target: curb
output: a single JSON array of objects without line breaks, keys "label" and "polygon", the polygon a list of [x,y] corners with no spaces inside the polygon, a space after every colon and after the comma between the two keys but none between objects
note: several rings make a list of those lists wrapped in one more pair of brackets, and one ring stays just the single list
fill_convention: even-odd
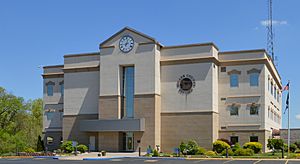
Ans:
[{"label": "curb", "polygon": [[59,157],[55,156],[35,156],[32,158],[37,158],[50,159],[59,159]]},{"label": "curb", "polygon": [[105,158],[83,158],[83,160],[107,160],[116,159],[131,158],[146,159],[148,160],[153,159],[169,160],[186,160],[186,158],[182,158],[178,157],[174,158],[168,157],[109,157]]}]

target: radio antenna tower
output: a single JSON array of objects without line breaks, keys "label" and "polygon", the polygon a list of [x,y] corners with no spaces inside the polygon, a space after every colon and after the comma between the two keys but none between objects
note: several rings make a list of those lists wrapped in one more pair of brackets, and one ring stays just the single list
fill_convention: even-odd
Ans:
[{"label": "radio antenna tower", "polygon": [[273,3],[272,5],[272,0],[268,0],[268,12],[267,29],[267,51],[271,57],[273,62],[275,63],[274,46],[274,40],[273,23],[273,14],[272,7]]}]

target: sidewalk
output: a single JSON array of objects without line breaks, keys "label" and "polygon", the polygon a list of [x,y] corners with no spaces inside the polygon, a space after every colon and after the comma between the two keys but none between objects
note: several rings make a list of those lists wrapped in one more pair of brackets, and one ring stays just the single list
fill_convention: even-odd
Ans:
[{"label": "sidewalk", "polygon": [[[104,159],[102,160],[107,159],[117,158],[132,157],[137,157],[139,156],[138,152],[126,153],[128,152],[107,152],[105,156],[98,157],[99,152],[93,152],[89,153],[86,153],[80,154],[76,156],[58,156],[58,159],[61,160],[84,160],[82,159],[87,158]],[[147,153],[143,152],[141,154],[143,155]]]}]

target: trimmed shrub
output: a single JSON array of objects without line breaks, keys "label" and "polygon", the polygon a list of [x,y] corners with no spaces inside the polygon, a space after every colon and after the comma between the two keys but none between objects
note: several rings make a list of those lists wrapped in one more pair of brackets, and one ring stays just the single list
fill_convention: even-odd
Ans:
[{"label": "trimmed shrub", "polygon": [[198,145],[196,141],[194,140],[189,140],[187,144],[187,154],[190,155],[195,155],[198,150]]},{"label": "trimmed shrub", "polygon": [[[228,154],[229,156],[233,156],[234,154],[234,152],[230,149],[228,149]],[[222,156],[226,156],[226,149],[222,151],[221,154]]]},{"label": "trimmed shrub", "polygon": [[236,150],[241,148],[240,144],[239,143],[235,143],[233,147],[232,146],[232,151],[235,152]]},{"label": "trimmed shrub", "polygon": [[284,151],[287,152],[288,152],[288,145],[284,143]]},{"label": "trimmed shrub", "polygon": [[187,152],[187,144],[182,141],[180,145],[179,146],[180,151],[182,154],[186,154]]},{"label": "trimmed shrub", "polygon": [[268,142],[267,147],[270,149],[281,150],[283,146],[283,140],[281,139],[268,139]]},{"label": "trimmed shrub", "polygon": [[34,153],[35,151],[35,150],[29,147],[28,147],[23,150],[27,153]]},{"label": "trimmed shrub", "polygon": [[300,156],[300,149],[298,149],[294,151],[296,152],[294,153],[298,153]]},{"label": "trimmed shrub", "polygon": [[81,144],[77,146],[77,151],[81,151],[79,152],[84,153],[88,150],[88,147],[85,145]]},{"label": "trimmed shrub", "polygon": [[197,151],[195,155],[204,155],[205,154],[207,150],[206,149],[202,147],[198,147]]},{"label": "trimmed shrub", "polygon": [[243,146],[244,149],[251,149],[255,152],[253,153],[260,153],[262,149],[262,144],[258,142],[247,142],[249,143],[245,143]]},{"label": "trimmed shrub", "polygon": [[241,149],[237,149],[234,153],[235,156],[250,156],[254,155],[254,150],[250,149],[246,149],[240,148]]},{"label": "trimmed shrub", "polygon": [[159,155],[158,151],[155,149],[153,151],[153,155],[151,156],[155,157],[158,157]]},{"label": "trimmed shrub", "polygon": [[300,148],[300,140],[299,140],[295,142],[295,144],[299,150]]},{"label": "trimmed shrub", "polygon": [[204,154],[207,156],[216,156],[216,153],[213,151],[208,151]]},{"label": "trimmed shrub", "polygon": [[290,150],[291,152],[295,152],[297,148],[297,145],[295,144],[290,144]]},{"label": "trimmed shrub", "polygon": [[72,141],[66,141],[62,143],[61,148],[64,152],[69,153],[73,152],[74,151],[74,147],[72,145]]},{"label": "trimmed shrub", "polygon": [[229,145],[231,145],[229,146],[233,145],[233,143],[227,139],[223,138],[219,138],[221,139],[216,139],[224,142],[225,142]]},{"label": "trimmed shrub", "polygon": [[213,150],[217,152],[218,153],[220,153],[227,148],[228,150],[230,147],[230,145],[223,141],[219,140],[218,140],[214,142],[213,145]]},{"label": "trimmed shrub", "polygon": [[197,142],[194,140],[190,140],[186,143],[182,142],[181,143],[179,146],[180,152],[185,155],[191,155],[202,154],[207,151],[203,148],[198,146]]}]

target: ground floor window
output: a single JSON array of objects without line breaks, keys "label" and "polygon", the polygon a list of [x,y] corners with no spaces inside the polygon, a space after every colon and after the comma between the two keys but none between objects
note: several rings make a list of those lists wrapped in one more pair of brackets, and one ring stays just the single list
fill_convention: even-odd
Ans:
[{"label": "ground floor window", "polygon": [[47,145],[49,145],[53,144],[53,139],[54,141],[53,137],[48,136],[46,139],[47,141]]},{"label": "ground floor window", "polygon": [[258,142],[258,136],[250,136],[250,142]]},{"label": "ground floor window", "polygon": [[234,144],[240,142],[237,140],[239,140],[238,136],[231,136],[230,139],[231,143]]}]

